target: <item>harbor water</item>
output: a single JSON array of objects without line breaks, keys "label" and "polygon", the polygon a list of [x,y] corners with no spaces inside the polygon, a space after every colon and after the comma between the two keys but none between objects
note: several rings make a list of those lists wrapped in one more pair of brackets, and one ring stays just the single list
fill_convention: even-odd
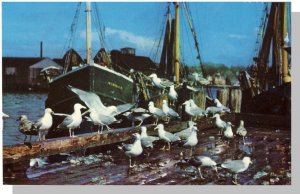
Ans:
[{"label": "harbor water", "polygon": [[[44,104],[47,97],[47,93],[3,93],[2,99],[3,103],[3,112],[9,115],[11,117],[3,119],[3,145],[11,145],[19,143],[23,143],[24,137],[25,136],[18,131],[18,121],[16,121],[20,115],[27,115],[28,119],[35,122],[38,119],[44,114],[44,110],[45,106]],[[38,136],[34,136],[31,140],[35,140]]]}]

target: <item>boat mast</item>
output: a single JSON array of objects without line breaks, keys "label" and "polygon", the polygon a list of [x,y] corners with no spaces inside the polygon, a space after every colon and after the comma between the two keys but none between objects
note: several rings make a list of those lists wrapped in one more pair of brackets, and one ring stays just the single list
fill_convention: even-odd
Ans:
[{"label": "boat mast", "polygon": [[287,4],[285,1],[283,4],[283,22],[282,45],[282,77],[283,83],[287,83],[291,82],[291,78],[288,74],[288,53],[286,49],[285,50],[285,46],[289,46],[288,45],[284,45],[284,43],[283,43],[286,36],[288,36],[287,23],[288,17]]},{"label": "boat mast", "polygon": [[174,54],[175,62],[175,79],[177,86],[179,83],[179,74],[180,70],[179,57],[180,50],[179,45],[180,26],[179,25],[179,4],[177,1],[175,4],[175,36],[175,50]]},{"label": "boat mast", "polygon": [[86,2],[86,56],[87,64],[90,64],[91,60],[91,9],[90,2]]}]

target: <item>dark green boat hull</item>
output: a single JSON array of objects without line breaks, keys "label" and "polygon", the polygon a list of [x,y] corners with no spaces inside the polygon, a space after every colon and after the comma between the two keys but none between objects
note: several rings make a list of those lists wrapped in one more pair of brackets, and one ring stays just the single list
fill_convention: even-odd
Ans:
[{"label": "dark green boat hull", "polygon": [[77,96],[66,88],[69,85],[81,89],[85,91],[89,91],[97,94],[105,105],[117,105],[126,103],[130,103],[134,101],[133,88],[133,83],[131,79],[125,76],[118,73],[91,65],[90,65],[64,75],[63,75],[51,83],[50,84],[48,97],[46,101],[46,107],[52,108],[54,112],[60,111],[65,112],[73,112],[73,106],[76,102],[80,102]]}]

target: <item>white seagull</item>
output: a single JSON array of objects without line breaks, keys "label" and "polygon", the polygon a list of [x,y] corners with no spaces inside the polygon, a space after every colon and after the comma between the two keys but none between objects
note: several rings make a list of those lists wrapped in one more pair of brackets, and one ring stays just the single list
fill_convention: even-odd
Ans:
[{"label": "white seagull", "polygon": [[235,133],[243,138],[243,142],[245,145],[245,140],[244,140],[247,133],[247,131],[245,127],[244,126],[244,121],[242,120],[240,120],[240,124],[236,131],[237,132]]},{"label": "white seagull", "polygon": [[202,116],[206,115],[206,112],[201,108],[196,105],[193,99],[191,99],[189,100],[190,104],[190,108],[193,113],[194,111],[194,113],[196,116],[197,119],[197,116],[201,116],[202,114]]},{"label": "white seagull", "polygon": [[58,125],[57,128],[65,128],[69,129],[69,133],[70,137],[75,137],[74,134],[74,129],[78,128],[80,125],[82,121],[81,109],[86,109],[86,107],[78,103],[77,102],[74,106],[74,111],[71,115],[67,115],[66,117],[61,124]]},{"label": "white seagull", "polygon": [[173,109],[169,107],[167,102],[168,101],[164,100],[163,101],[162,109],[164,113],[168,116],[168,123],[170,119],[170,117],[180,118],[179,114],[173,110]]},{"label": "white seagull", "polygon": [[177,100],[178,96],[177,91],[176,93],[175,89],[173,84],[171,87],[170,85],[170,89],[168,95],[169,100],[173,102],[172,104],[174,105],[175,101]]},{"label": "white seagull", "polygon": [[222,134],[222,132],[226,127],[227,126],[226,122],[221,119],[219,114],[216,114],[212,117],[215,118],[216,118],[214,123],[216,127],[220,129],[219,134]]},{"label": "white seagull", "polygon": [[217,107],[222,109],[222,111],[227,112],[231,113],[230,112],[230,109],[222,104],[217,98],[213,100],[215,101],[214,102],[216,106]]},{"label": "white seagull", "polygon": [[232,127],[233,126],[231,122],[227,122],[224,133],[224,137],[228,139],[232,139],[233,138],[233,134]]},{"label": "white seagull", "polygon": [[183,130],[176,133],[174,133],[174,135],[180,137],[182,139],[187,139],[190,135],[192,131],[192,129],[196,124],[196,123],[192,121],[188,121],[188,128],[183,129]]},{"label": "white seagull", "polygon": [[157,87],[158,88],[163,90],[162,93],[164,93],[164,89],[167,87],[171,87],[169,86],[173,85],[173,83],[166,79],[158,78],[156,74],[154,73],[149,76],[152,80],[153,85]]},{"label": "white seagull", "polygon": [[185,147],[190,147],[191,149],[191,156],[192,154],[192,148],[197,145],[198,141],[197,134],[198,128],[194,126],[193,125],[192,131],[189,137],[188,137],[183,145]]},{"label": "white seagull", "polygon": [[191,108],[191,104],[189,100],[186,101],[182,104],[185,105],[185,111],[190,117],[191,115],[191,121],[193,116],[194,117],[195,117],[196,120],[198,118],[196,117],[202,115],[202,112],[199,112],[199,110],[193,109]]},{"label": "white seagull", "polygon": [[52,114],[54,113],[51,108],[46,108],[44,113],[43,117],[38,120],[34,125],[38,130],[39,134],[39,140],[45,140],[46,133],[48,133],[48,130],[52,127],[53,121]]},{"label": "white seagull", "polygon": [[203,156],[199,155],[201,156],[196,156],[192,157],[191,161],[190,159],[190,164],[191,164],[196,167],[197,167],[199,174],[202,180],[203,179],[205,178],[202,175],[201,171],[201,167],[209,167],[213,168],[216,172],[216,173],[219,178],[217,168],[217,163],[209,157],[205,156]]},{"label": "white seagull", "polygon": [[143,147],[148,148],[153,148],[153,142],[159,140],[159,138],[154,136],[148,136],[147,132],[147,128],[144,126],[142,126],[141,129],[141,142]]},{"label": "white seagull", "polygon": [[251,157],[245,157],[241,160],[228,160],[221,164],[221,167],[228,169],[233,172],[235,173],[235,180],[233,182],[234,184],[238,184],[237,179],[237,174],[243,172],[247,170],[249,166],[252,162],[250,158]]},{"label": "white seagull", "polygon": [[153,102],[151,100],[148,105],[148,109],[151,114],[154,115],[155,119],[156,117],[156,121],[155,123],[157,126],[158,120],[158,119],[163,117],[168,116],[163,112],[164,111],[160,109],[155,107]]},{"label": "white seagull", "polygon": [[[160,139],[166,142],[167,142],[168,146],[168,149],[165,150],[170,150],[170,143],[172,142],[179,141],[180,139],[180,138],[171,133],[164,130],[164,126],[163,124],[159,124],[154,128],[157,129],[158,129],[158,135]],[[165,145],[162,149],[164,150],[165,149]]]},{"label": "white seagull", "polygon": [[118,148],[124,151],[126,156],[129,157],[129,167],[131,168],[135,166],[133,165],[132,167],[131,163],[131,159],[132,157],[136,157],[142,154],[143,150],[141,143],[141,139],[140,134],[136,133],[133,134],[135,140],[133,144],[122,144],[122,146],[118,146]]}]

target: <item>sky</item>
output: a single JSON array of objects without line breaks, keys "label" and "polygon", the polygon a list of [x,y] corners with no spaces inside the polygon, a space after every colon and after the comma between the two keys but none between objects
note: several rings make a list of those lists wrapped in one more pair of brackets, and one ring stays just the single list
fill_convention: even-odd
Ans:
[{"label": "sky", "polygon": [[[190,10],[201,52],[202,57],[204,62],[222,63],[226,65],[240,65],[247,66],[251,61],[254,54],[255,43],[258,29],[263,12],[264,4],[251,2],[237,3],[214,3],[194,2],[189,4]],[[57,58],[62,57],[66,50],[65,44],[69,37],[70,29],[76,9],[78,3],[64,3],[56,2],[46,3],[38,2],[40,3],[30,2],[26,3],[4,2],[2,6],[2,55],[13,57],[38,57],[40,53],[39,51],[40,41],[43,41],[43,51],[44,57]],[[157,42],[160,38],[162,26],[168,3],[158,2],[154,2],[148,3],[144,2],[122,3],[98,2],[97,7],[104,31],[107,50],[118,49],[125,47],[132,47],[137,49],[135,54],[151,57],[157,61],[160,52],[156,53]],[[196,53],[192,36],[188,27],[187,20],[183,8],[180,11],[180,30],[181,60],[190,65],[197,64]],[[72,47],[83,57],[85,57],[85,4],[82,4],[79,16],[77,29]],[[93,57],[101,47],[96,28],[92,27],[92,39]]]}]

